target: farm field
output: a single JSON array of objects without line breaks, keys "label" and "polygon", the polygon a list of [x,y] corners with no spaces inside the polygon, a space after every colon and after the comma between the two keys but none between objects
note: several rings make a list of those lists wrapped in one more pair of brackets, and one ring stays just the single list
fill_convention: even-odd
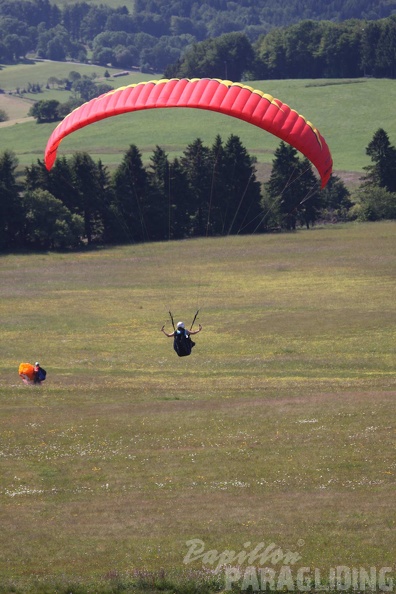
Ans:
[{"label": "farm field", "polygon": [[[67,78],[71,71],[79,73],[103,81],[103,77],[106,69],[110,75],[119,72],[119,69],[110,68],[89,64],[70,62],[60,62],[45,60],[32,61],[22,64],[3,66],[0,72],[1,87],[7,92],[12,91],[19,87],[27,89],[28,84],[40,84],[43,88],[43,94],[31,94],[27,93],[28,97],[37,100],[41,98],[46,98],[49,91],[45,87],[50,77],[55,77],[59,79]],[[128,79],[128,85],[135,80],[149,80],[150,76],[136,72],[118,80],[118,85],[124,84],[120,81]],[[66,101],[71,91],[59,90],[60,101]]]},{"label": "farm field", "polygon": [[[264,561],[276,574],[287,564],[295,581],[298,568],[318,568],[325,586],[333,568],[389,569],[395,581],[395,342],[395,221],[325,227],[288,234],[257,235],[127,246],[68,254],[3,255],[0,260],[0,410],[0,592],[158,592],[153,575],[165,591],[190,592],[174,585],[178,579],[217,580],[224,578],[224,567],[214,577],[215,555],[187,556],[190,540],[199,539],[206,551],[252,551],[261,543],[278,553]],[[197,308],[202,329],[191,357],[178,358],[160,329],[172,330],[167,311],[190,323]],[[18,377],[18,363],[38,360],[47,371],[47,379],[41,387],[25,387]],[[248,564],[242,560],[238,566],[242,576]]]},{"label": "farm field", "polygon": [[[248,81],[248,85],[258,88],[287,103],[312,122],[321,132],[330,146],[334,161],[334,170],[349,185],[356,185],[370,161],[364,150],[379,127],[388,133],[391,143],[395,143],[396,133],[396,124],[390,116],[396,96],[396,82],[392,80],[363,79],[343,80],[314,80]],[[219,114],[197,110],[168,109],[164,110],[151,110],[120,116],[103,121],[72,134],[63,141],[59,150],[59,155],[70,155],[77,151],[86,151],[111,168],[116,167],[130,144],[137,144],[143,155],[143,159],[147,164],[156,144],[165,149],[170,157],[179,156],[187,145],[198,137],[210,146],[218,133],[225,140],[232,134],[237,134],[252,155],[257,158],[259,171],[262,177],[267,174],[274,152],[279,145],[278,139],[244,122]],[[11,148],[17,155],[21,168],[43,158],[45,146],[55,124],[37,124],[33,121],[22,123],[18,119],[16,125],[3,124],[0,137],[0,151]],[[5,68],[0,72],[1,86],[7,89],[15,88],[17,77],[25,83],[44,82],[53,75],[57,66],[52,63],[39,63],[33,66]],[[153,77],[135,73],[119,79],[111,78],[108,82],[116,87],[152,78],[161,79],[161,74]],[[86,72],[95,71],[98,77],[103,75],[105,69],[64,63],[59,66],[59,75],[67,76],[71,69]],[[55,98],[62,102],[68,99],[70,93],[52,88],[38,95],[28,95],[29,100]]]}]

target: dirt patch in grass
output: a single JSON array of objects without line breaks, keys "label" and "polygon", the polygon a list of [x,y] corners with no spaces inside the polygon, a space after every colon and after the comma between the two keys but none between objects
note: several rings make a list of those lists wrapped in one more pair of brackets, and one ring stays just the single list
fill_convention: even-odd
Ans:
[{"label": "dirt patch in grass", "polygon": [[32,101],[6,94],[0,94],[0,109],[4,110],[9,119],[5,122],[0,122],[0,127],[10,126],[15,124],[33,120],[34,118],[28,116],[29,111],[33,103]]},{"label": "dirt patch in grass", "polygon": [[12,126],[18,124],[22,124],[26,122],[32,121],[35,119],[32,117],[27,117],[25,118],[20,118],[9,120],[8,120],[5,122],[0,122],[0,128],[3,128]]}]

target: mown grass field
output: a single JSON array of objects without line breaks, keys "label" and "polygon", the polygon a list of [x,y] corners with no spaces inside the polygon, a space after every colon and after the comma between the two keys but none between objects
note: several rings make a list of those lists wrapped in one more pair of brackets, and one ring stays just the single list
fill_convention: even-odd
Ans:
[{"label": "mown grass field", "polygon": [[[184,563],[190,539],[202,539],[206,551],[244,550],[263,543],[300,555],[294,567],[319,568],[324,577],[335,566],[395,568],[395,324],[395,222],[328,227],[288,234],[226,238],[121,247],[74,254],[7,255],[0,258],[0,408],[0,592],[106,592],[119,582],[147,572],[208,572],[215,567],[213,557]],[[191,320],[197,307],[202,307],[199,317],[203,327],[192,356],[179,359],[172,350],[172,341],[159,332],[171,308],[177,319]],[[17,376],[19,362],[39,360],[49,374],[43,386],[28,388]],[[278,572],[281,559],[269,565]]]},{"label": "mown grass field", "polygon": [[[50,90],[44,88],[50,77],[55,77],[61,80],[68,77],[71,71],[80,73],[81,75],[94,76],[96,80],[101,80],[101,82],[106,82],[103,77],[106,70],[111,75],[120,71],[120,69],[112,68],[107,68],[95,65],[71,62],[37,61],[32,61],[21,64],[13,65],[3,65],[0,71],[0,86],[6,91],[13,91],[18,87],[27,89],[28,83],[35,84],[40,84],[43,88],[43,94],[31,94],[27,93],[28,97],[37,100],[47,97]],[[128,84],[142,80],[150,80],[150,75],[134,72],[127,76],[110,80],[109,85],[116,80],[119,87],[127,80]],[[70,95],[70,91],[58,89],[57,93],[61,102],[66,101]]]},{"label": "mown grass field", "polygon": [[[392,144],[396,142],[396,121],[392,116],[394,103],[396,99],[396,84],[394,80],[361,79],[345,80],[309,80],[253,81],[247,83],[280,99],[291,106],[313,123],[321,132],[330,146],[334,161],[334,169],[350,187],[356,185],[366,166],[371,164],[365,150],[378,128],[386,129]],[[187,145],[198,137],[210,146],[218,133],[225,140],[232,134],[237,134],[249,151],[258,160],[260,180],[268,175],[274,152],[279,145],[278,139],[244,122],[219,114],[198,110],[171,109],[167,110],[151,110],[116,117],[90,126],[67,137],[60,146],[58,155],[70,155],[77,151],[86,151],[113,169],[119,162],[131,143],[136,144],[142,152],[144,160],[147,164],[156,145],[163,147],[171,158],[180,155]],[[55,124],[38,124],[32,122],[2,127],[0,138],[0,151],[11,149],[15,151],[22,168],[43,157],[46,144]],[[34,65],[25,65],[4,68],[0,73],[0,86],[6,89],[15,88],[17,81],[45,83],[51,75],[66,76],[72,70],[89,73],[94,72],[99,76],[103,76],[104,68],[81,65],[43,62]],[[62,103],[68,99],[70,93],[51,88],[38,95],[28,95],[30,100],[56,98]],[[154,78],[134,72],[129,76],[107,81],[116,87]]]}]

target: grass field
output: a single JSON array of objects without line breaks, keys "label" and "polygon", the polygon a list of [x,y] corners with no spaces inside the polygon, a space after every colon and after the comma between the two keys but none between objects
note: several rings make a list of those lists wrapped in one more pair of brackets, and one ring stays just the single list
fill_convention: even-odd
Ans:
[{"label": "grass field", "polygon": [[[28,83],[35,83],[45,87],[50,77],[55,77],[61,80],[68,77],[71,71],[80,73],[81,75],[92,76],[102,80],[106,69],[111,75],[120,71],[120,69],[110,68],[89,64],[71,62],[37,61],[32,61],[23,64],[3,66],[0,72],[0,87],[8,92],[14,90],[18,87],[21,89],[28,86]],[[142,80],[150,80],[150,75],[134,72],[128,76],[116,79],[118,87],[126,82],[128,84]],[[47,97],[48,89],[43,88],[43,94],[27,94],[28,97],[37,100]],[[70,95],[70,91],[63,91],[59,90],[58,95],[61,102],[66,101]],[[113,79],[109,82],[110,85]]]},{"label": "grass field", "polygon": [[[394,504],[395,484],[395,222],[326,227],[291,234],[239,237],[132,246],[71,254],[6,255],[0,258],[1,373],[0,378],[0,592],[121,592],[126,582],[139,576],[147,591],[157,591],[147,576],[197,571],[208,576],[217,563],[213,555],[186,563],[189,539],[201,539],[206,551],[251,550],[261,543],[277,546],[280,557],[266,561],[277,572],[288,550],[299,557],[296,567],[319,568],[324,577],[335,567],[392,568],[394,578],[396,543]],[[171,308],[177,319],[191,320],[198,306],[203,327],[192,356],[179,359],[172,350],[172,341],[159,332]],[[17,375],[19,362],[39,360],[49,375],[42,387],[23,386]],[[175,587],[161,584],[168,592],[183,592]]]},{"label": "grass field", "polygon": [[[396,144],[396,121],[392,116],[394,103],[396,99],[396,84],[395,80],[357,79],[351,80],[309,80],[253,81],[248,84],[279,98],[310,120],[321,132],[329,144],[334,160],[334,170],[350,186],[357,185],[364,169],[371,162],[364,151],[379,127],[385,129],[392,143]],[[187,145],[199,137],[208,145],[212,144],[217,134],[221,135],[224,141],[233,133],[238,135],[251,154],[258,158],[260,178],[267,175],[274,152],[279,145],[278,139],[250,125],[233,118],[205,111],[173,109],[169,110],[151,110],[123,116],[100,122],[72,134],[63,141],[58,153],[68,155],[81,150],[89,152],[94,158],[99,158],[112,169],[117,165],[130,144],[136,144],[142,152],[146,164],[156,145],[163,147],[171,158],[181,154]],[[46,144],[55,124],[19,123],[13,126],[7,125],[1,129],[0,150],[13,149],[23,167],[43,157]],[[45,82],[59,68],[59,76],[66,76],[72,70],[79,69],[83,72],[95,71],[101,77],[105,69],[83,65],[40,63],[33,66],[6,67],[0,72],[1,86],[7,89],[14,88],[19,77],[25,82]],[[58,98],[60,102],[66,101],[70,93],[56,90],[49,90],[37,96],[29,96],[30,99]],[[150,76],[134,73],[127,77],[110,81],[116,86],[124,86],[140,80],[149,80]]]}]

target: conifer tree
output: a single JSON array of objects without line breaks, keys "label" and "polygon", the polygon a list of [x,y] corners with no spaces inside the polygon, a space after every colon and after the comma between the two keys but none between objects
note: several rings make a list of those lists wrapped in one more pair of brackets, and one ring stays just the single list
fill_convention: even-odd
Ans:
[{"label": "conifer tree", "polygon": [[282,141],[276,152],[269,181],[265,185],[265,203],[272,212],[277,212],[277,225],[290,231],[296,229],[297,223],[302,223],[308,226],[315,222],[320,203],[319,184],[313,173],[312,168],[307,159],[300,160],[296,149]]},{"label": "conifer tree", "polygon": [[170,238],[175,239],[180,239],[188,237],[192,234],[192,218],[190,200],[189,184],[187,175],[178,158],[175,158],[170,165],[170,179],[169,190],[171,206],[170,215]]},{"label": "conifer tree", "polygon": [[123,160],[114,173],[112,180],[112,186],[114,193],[114,207],[120,222],[120,240],[127,241],[144,241],[150,239],[146,225],[145,214],[146,202],[148,190],[148,177],[147,172],[143,166],[141,153],[136,145],[131,145],[125,154]]},{"label": "conifer tree", "polygon": [[388,135],[383,128],[379,128],[375,133],[371,141],[366,148],[366,153],[371,159],[372,165],[365,167],[366,175],[364,178],[365,185],[378,186],[384,188],[390,192],[396,192],[396,151],[395,147],[391,145]]},{"label": "conifer tree", "polygon": [[6,150],[0,156],[0,249],[7,249],[16,245],[21,241],[21,233],[24,214],[21,205],[18,186],[16,182],[15,171],[18,165],[18,160],[13,152]]},{"label": "conifer tree", "polygon": [[170,164],[167,155],[163,149],[157,145],[150,159],[150,164],[148,172],[148,197],[145,212],[145,216],[149,230],[151,240],[161,240],[169,238],[170,232],[169,228],[170,222],[171,199],[170,188]]},{"label": "conifer tree", "polygon": [[70,167],[73,187],[75,191],[76,200],[75,211],[83,217],[84,222],[85,234],[89,245],[94,241],[101,241],[103,230],[103,223],[101,213],[105,205],[102,203],[103,199],[103,194],[100,182],[98,166],[87,153],[78,153],[72,156],[70,163]]},{"label": "conifer tree", "polygon": [[189,208],[192,219],[192,235],[203,236],[207,234],[209,208],[211,193],[211,181],[213,165],[210,149],[204,146],[201,139],[197,138],[193,143],[187,146],[180,161],[186,175],[189,185]]},{"label": "conifer tree", "polygon": [[227,213],[224,219],[224,227],[226,233],[249,233],[255,230],[259,226],[261,192],[260,191],[260,183],[256,180],[255,164],[256,160],[249,155],[245,147],[243,146],[239,137],[231,134],[226,143],[224,150],[224,182],[228,198],[228,202]]}]

